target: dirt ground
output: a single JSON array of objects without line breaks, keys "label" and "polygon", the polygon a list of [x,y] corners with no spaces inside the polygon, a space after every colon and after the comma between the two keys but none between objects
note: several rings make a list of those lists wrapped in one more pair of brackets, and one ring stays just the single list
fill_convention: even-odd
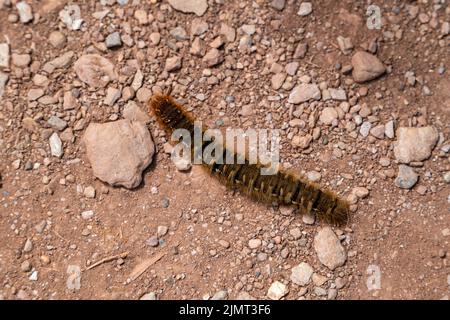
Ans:
[{"label": "dirt ground", "polygon": [[[24,24],[17,17],[16,1],[0,0],[0,43],[9,43],[11,54],[29,54],[31,62],[13,61],[0,71],[9,76],[0,101],[0,298],[7,299],[176,299],[242,298],[266,299],[270,287],[276,280],[287,286],[282,299],[448,299],[450,295],[450,187],[444,176],[450,171],[449,152],[450,119],[449,34],[450,9],[446,0],[394,1],[370,1],[381,9],[382,28],[370,30],[366,24],[367,1],[312,0],[312,12],[304,16],[297,15],[301,1],[286,1],[281,11],[270,4],[283,1],[234,1],[210,0],[203,16],[174,10],[167,1],[98,1],[90,0],[76,1],[84,21],[80,30],[69,30],[58,14],[68,2],[64,0],[29,1],[35,20]],[[352,219],[346,227],[333,228],[348,256],[344,265],[331,270],[319,261],[313,239],[325,223],[306,224],[300,215],[287,209],[257,203],[221,185],[197,165],[188,171],[178,171],[163,148],[168,138],[152,117],[147,125],[158,148],[151,164],[143,173],[142,183],[135,190],[111,186],[94,177],[82,138],[89,123],[121,120],[126,103],[133,100],[144,111],[151,93],[172,85],[174,97],[188,106],[195,116],[214,127],[281,129],[281,160],[289,170],[306,176],[313,171],[321,173],[318,183],[346,197],[357,188],[367,193],[353,207]],[[436,127],[440,138],[428,159],[411,165],[420,177],[412,189],[401,189],[394,183],[399,168],[393,149],[396,138],[363,136],[352,109],[356,104],[370,111],[360,117],[376,126],[393,120],[397,127]],[[307,77],[322,88],[344,88],[349,107],[331,126],[316,120],[325,106],[340,107],[341,101],[317,101],[298,104],[287,103],[290,92]],[[119,76],[104,88],[92,88],[77,77],[73,63],[85,53],[97,53],[113,62]],[[374,53],[387,68],[386,74],[366,83],[356,83],[346,70],[355,51],[374,49]],[[200,53],[192,54],[194,39],[201,38],[207,52],[216,40],[225,42],[217,47],[224,60],[212,65]],[[292,269],[304,261],[315,271],[309,284],[300,287],[291,280]],[[125,88],[132,86],[137,64],[145,79],[135,95],[125,101]],[[64,154],[60,158],[51,154],[48,138],[56,131],[63,141]],[[75,54],[67,64],[46,73],[44,64],[70,51]],[[292,62],[298,62],[298,69],[278,87],[272,78]],[[122,35],[122,44],[113,49],[105,47],[105,38],[117,30]],[[122,97],[110,105],[103,104],[109,86],[120,89]],[[76,108],[64,109],[64,93],[77,91]],[[354,48],[344,55],[336,39],[340,36],[350,38]],[[200,35],[191,34],[195,18],[207,23],[208,29]],[[60,131],[46,121],[53,115],[65,121],[68,126]],[[181,57],[181,67],[167,70],[167,58]],[[51,43],[50,34],[58,29],[67,41]],[[294,136],[313,138],[301,147],[294,143]],[[236,39],[229,39],[221,24],[234,28]],[[30,98],[30,89],[43,88],[42,97]],[[138,21],[135,11],[146,11],[148,21]],[[308,44],[304,55],[295,55],[298,44]],[[80,267],[79,278],[68,272],[68,266]],[[256,248],[248,247],[251,239],[262,240]],[[367,285],[376,276],[380,283],[376,288]],[[86,193],[86,186],[95,188],[95,198]],[[92,15],[109,9],[101,20]],[[82,217],[81,212],[93,210],[93,217]],[[407,72],[413,72],[414,83],[408,83]],[[34,75],[48,77],[43,85]],[[109,257],[113,257],[89,269],[96,262]],[[139,267],[143,273],[134,278]]]}]

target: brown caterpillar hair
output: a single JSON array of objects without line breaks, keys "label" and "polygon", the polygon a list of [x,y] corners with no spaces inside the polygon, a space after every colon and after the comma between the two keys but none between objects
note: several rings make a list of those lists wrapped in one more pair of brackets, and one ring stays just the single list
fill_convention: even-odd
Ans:
[{"label": "brown caterpillar hair", "polygon": [[[280,170],[275,175],[261,175],[262,164],[250,164],[245,156],[244,164],[239,164],[235,160],[233,164],[203,163],[214,176],[218,177],[220,181],[230,187],[241,191],[256,200],[271,203],[276,203],[288,205],[292,204],[297,205],[303,213],[313,213],[320,220],[337,225],[347,224],[349,217],[349,204],[330,191],[324,191],[316,184],[290,173]],[[179,104],[168,94],[155,94],[149,102],[149,111],[153,113],[164,129],[170,134],[177,129],[187,129],[193,137],[194,131],[194,118],[184,107]],[[203,149],[215,141],[204,141]],[[224,159],[230,151],[223,147]],[[238,154],[231,154],[232,158],[237,160]]]}]

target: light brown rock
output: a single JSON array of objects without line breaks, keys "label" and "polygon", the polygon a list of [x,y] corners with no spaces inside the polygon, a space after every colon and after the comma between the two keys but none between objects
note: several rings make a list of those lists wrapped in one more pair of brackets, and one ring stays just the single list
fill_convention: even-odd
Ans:
[{"label": "light brown rock", "polygon": [[327,267],[331,270],[343,265],[345,263],[347,256],[345,250],[337,237],[330,227],[325,227],[320,229],[314,239],[314,248],[316,252],[321,263]]},{"label": "light brown rock", "polygon": [[74,67],[76,73],[80,80],[86,83],[90,86],[95,88],[104,87],[111,81],[117,79],[117,74],[115,70],[114,65],[107,59],[97,54],[87,54],[82,56],[75,62]]},{"label": "light brown rock", "polygon": [[398,138],[394,145],[394,153],[397,160],[401,163],[406,163],[423,161],[429,158],[438,140],[439,136],[438,130],[431,126],[417,128],[413,127],[399,127],[396,133]]},{"label": "light brown rock", "polygon": [[113,186],[123,186],[130,189],[138,186],[141,182],[143,170],[152,162],[152,158],[155,151],[154,143],[147,128],[143,122],[132,122],[127,119],[102,124],[98,123],[91,123],[87,129],[83,138],[86,148],[87,156],[90,162],[95,176],[101,180]]},{"label": "light brown rock", "polygon": [[375,56],[369,53],[363,51],[359,51],[354,54],[351,61],[353,68],[353,77],[356,82],[361,83],[372,80],[380,76],[385,73],[386,69],[382,62]]}]

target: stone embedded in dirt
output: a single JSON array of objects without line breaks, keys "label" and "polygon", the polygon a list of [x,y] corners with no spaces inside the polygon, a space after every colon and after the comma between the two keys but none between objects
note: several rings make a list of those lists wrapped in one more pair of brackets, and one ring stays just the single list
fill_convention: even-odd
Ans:
[{"label": "stone embedded in dirt", "polygon": [[288,75],[295,76],[295,75],[297,72],[299,65],[299,63],[295,61],[294,62],[288,63],[285,68],[285,70]]},{"label": "stone embedded in dirt", "polygon": [[49,141],[52,157],[53,156],[60,158],[63,154],[63,151],[62,142],[60,138],[56,132],[55,132],[50,136]]},{"label": "stone embedded in dirt", "polygon": [[338,114],[335,108],[331,107],[327,107],[322,110],[322,111],[319,118],[322,123],[326,125],[330,125],[338,118]]},{"label": "stone embedded in dirt", "polygon": [[223,55],[221,53],[218,49],[214,48],[212,48],[206,53],[202,59],[203,63],[208,67],[212,67],[217,65],[221,63],[224,59]]},{"label": "stone embedded in dirt", "polygon": [[279,11],[282,11],[284,9],[285,5],[285,0],[272,0],[270,4],[271,7]]},{"label": "stone embedded in dirt", "polygon": [[38,99],[43,96],[45,92],[44,91],[42,88],[33,88],[28,91],[27,98],[30,101],[34,101]]},{"label": "stone embedded in dirt", "polygon": [[63,48],[66,44],[67,40],[65,35],[62,32],[58,31],[54,31],[49,35],[48,39],[50,44],[55,48],[59,49]]},{"label": "stone embedded in dirt", "polygon": [[27,239],[25,243],[23,248],[23,252],[27,253],[32,251],[33,247],[33,244],[31,240],[29,239]]},{"label": "stone embedded in dirt", "polygon": [[362,123],[359,131],[360,133],[363,137],[367,137],[369,135],[372,125],[370,122],[366,121]]},{"label": "stone embedded in dirt", "polygon": [[114,48],[122,46],[122,42],[121,38],[120,33],[116,31],[108,35],[105,40],[105,44],[107,48]]},{"label": "stone embedded in dirt", "polygon": [[283,72],[281,72],[272,76],[271,80],[271,84],[273,89],[276,90],[280,89],[284,82],[287,76],[287,74]]},{"label": "stone embedded in dirt", "polygon": [[260,239],[250,239],[248,243],[250,249],[255,249],[261,246],[262,242]]},{"label": "stone embedded in dirt", "polygon": [[307,172],[307,175],[306,175],[309,181],[313,182],[317,182],[320,181],[321,177],[321,176],[320,172],[314,170]]},{"label": "stone embedded in dirt", "polygon": [[71,61],[74,55],[74,51],[69,51],[43,65],[43,70],[46,72],[50,74],[51,73],[56,69],[63,68],[67,67]]},{"label": "stone embedded in dirt", "polygon": [[327,267],[331,270],[333,270],[338,267],[344,265],[347,258],[347,256],[344,248],[341,244],[338,238],[335,234],[330,227],[324,227],[318,231],[314,239],[314,248],[316,252],[321,263]]},{"label": "stone embedded in dirt", "polygon": [[181,41],[189,39],[189,37],[186,31],[183,27],[179,26],[171,30],[170,31],[171,36],[175,38],[177,41]]},{"label": "stone embedded in dirt", "polygon": [[155,292],[150,292],[145,294],[139,299],[142,300],[157,300],[157,297]]},{"label": "stone embedded in dirt", "polygon": [[419,176],[414,170],[414,169],[406,165],[400,164],[398,174],[396,179],[395,180],[395,185],[400,188],[405,189],[410,189],[417,183]]},{"label": "stone embedded in dirt", "polygon": [[86,210],[88,211],[83,211],[81,214],[82,219],[86,220],[90,219],[94,217],[94,211],[90,210]]},{"label": "stone embedded in dirt", "polygon": [[24,1],[23,1],[16,3],[16,7],[18,11],[20,19],[20,22],[25,24],[33,20],[33,15],[31,6]]},{"label": "stone embedded in dirt", "polygon": [[182,58],[178,56],[174,56],[166,59],[165,68],[165,70],[169,72],[176,71],[180,69],[181,69],[182,63]]},{"label": "stone embedded in dirt", "polygon": [[228,296],[228,292],[225,290],[221,290],[217,292],[211,297],[211,300],[226,300]]},{"label": "stone embedded in dirt", "polygon": [[194,18],[191,23],[191,27],[190,31],[192,36],[198,36],[206,32],[209,28],[209,26],[207,22],[202,19],[198,18]]},{"label": "stone embedded in dirt", "polygon": [[5,89],[5,87],[9,79],[9,78],[8,74],[1,72],[0,73],[0,98],[2,97]]},{"label": "stone embedded in dirt", "polygon": [[152,161],[155,150],[154,144],[150,134],[144,123],[132,121],[125,119],[101,124],[97,123],[91,123],[86,130],[83,138],[86,148],[87,156],[90,162],[95,176],[101,180],[113,186],[123,186],[130,189],[138,186],[142,179],[142,172]]},{"label": "stone embedded in dirt", "polygon": [[267,297],[273,300],[279,300],[283,297],[287,295],[289,291],[286,285],[278,281],[274,281],[269,288],[267,293]]},{"label": "stone embedded in dirt", "polygon": [[81,19],[81,13],[80,8],[78,5],[74,4],[72,5],[68,5],[64,7],[64,9],[59,12],[59,17],[62,22],[66,25],[69,30],[78,30],[80,29],[83,22],[83,19]]},{"label": "stone embedded in dirt", "polygon": [[74,67],[76,73],[79,79],[94,88],[104,87],[111,81],[115,80],[117,76],[114,66],[109,60],[97,54],[87,54],[82,56],[75,62]]},{"label": "stone embedded in dirt", "polygon": [[204,43],[204,41],[198,37],[196,37],[192,43],[189,52],[194,55],[199,57],[203,57],[205,55],[206,51]]},{"label": "stone embedded in dirt", "polygon": [[168,0],[169,3],[175,10],[180,11],[184,13],[194,13],[198,16],[202,16],[206,11],[208,7],[207,0]]},{"label": "stone embedded in dirt", "polygon": [[313,225],[315,222],[315,215],[311,213],[306,213],[302,215],[302,219],[303,223],[305,223],[307,225]]},{"label": "stone embedded in dirt", "polygon": [[151,247],[157,247],[159,245],[159,241],[157,236],[152,236],[146,240],[146,244]]},{"label": "stone embedded in dirt", "polygon": [[363,187],[356,187],[352,190],[352,194],[354,194],[357,198],[361,199],[365,198],[369,195],[370,191],[367,188]]},{"label": "stone embedded in dirt", "polygon": [[67,289],[72,290],[80,290],[81,286],[81,270],[80,266],[76,265],[68,265],[66,273],[68,274],[68,277],[66,283]]},{"label": "stone embedded in dirt", "polygon": [[341,89],[336,89],[332,88],[328,89],[329,93],[330,93],[331,99],[338,101],[346,101],[347,99],[347,98],[345,90]]},{"label": "stone embedded in dirt", "polygon": [[112,87],[108,87],[107,92],[106,90],[106,95],[104,99],[103,103],[108,106],[113,106],[116,102],[121,96],[121,92],[119,89]]},{"label": "stone embedded in dirt", "polygon": [[53,128],[59,131],[63,131],[67,126],[67,122],[64,120],[56,116],[51,116],[47,121],[48,124]]},{"label": "stone embedded in dirt", "polygon": [[397,131],[397,140],[394,145],[394,153],[397,160],[401,163],[419,162],[428,159],[431,155],[432,151],[436,145],[439,138],[439,133],[437,129],[431,126],[421,127],[417,128],[413,127],[400,127]]},{"label": "stone embedded in dirt", "polygon": [[241,37],[239,41],[238,50],[243,53],[250,52],[252,48],[253,44],[253,40],[251,36],[245,34],[245,35]]},{"label": "stone embedded in dirt", "polygon": [[339,36],[338,35],[337,40],[339,47],[343,54],[347,55],[351,53],[351,52],[354,47],[351,39],[352,38]]},{"label": "stone embedded in dirt", "polygon": [[393,120],[389,121],[388,121],[385,126],[385,134],[387,138],[393,139],[395,136],[395,124]]},{"label": "stone embedded in dirt", "polygon": [[40,74],[35,74],[32,80],[33,82],[36,86],[45,87],[49,84],[49,80],[48,77],[45,76]]},{"label": "stone embedded in dirt", "polygon": [[359,83],[361,83],[375,79],[385,73],[386,69],[382,62],[375,56],[369,53],[362,51],[357,51],[353,56],[351,62],[353,67],[353,71],[352,75],[354,80]]},{"label": "stone embedded in dirt", "polygon": [[302,149],[304,149],[308,148],[313,139],[312,135],[308,134],[307,134],[303,136],[295,135],[292,139],[292,144],[294,147],[298,147]]},{"label": "stone embedded in dirt", "polygon": [[83,195],[87,198],[94,199],[96,195],[96,191],[94,187],[92,186],[87,186],[83,191]]},{"label": "stone embedded in dirt", "polygon": [[28,67],[31,62],[31,56],[28,54],[19,54],[13,53],[11,57],[12,59],[13,64],[18,67]]},{"label": "stone embedded in dirt", "polygon": [[370,134],[375,137],[379,139],[383,139],[385,134],[385,126],[382,124],[381,124],[374,127],[370,130]]},{"label": "stone embedded in dirt", "polygon": [[302,2],[300,5],[299,9],[297,13],[300,16],[305,16],[309,15],[312,11],[313,10],[312,5],[310,2]]},{"label": "stone embedded in dirt", "polygon": [[161,37],[160,33],[156,32],[152,33],[151,33],[149,37],[153,45],[158,45],[160,42]]},{"label": "stone embedded in dirt", "polygon": [[293,58],[296,59],[302,59],[305,57],[308,50],[308,44],[306,43],[299,43],[296,48],[294,52]]},{"label": "stone embedded in dirt", "polygon": [[221,35],[225,36],[225,39],[229,42],[234,42],[236,38],[236,30],[228,25],[224,23],[221,23],[220,32]]},{"label": "stone embedded in dirt", "polygon": [[5,68],[9,68],[10,56],[10,51],[9,44],[7,43],[0,43],[0,67]]},{"label": "stone embedded in dirt", "polygon": [[138,106],[134,101],[129,101],[125,106],[122,113],[123,117],[131,121],[138,121],[144,123],[148,123],[150,122],[150,118],[147,112],[144,111],[140,108]]},{"label": "stone embedded in dirt", "polygon": [[292,268],[290,278],[292,282],[300,286],[304,286],[308,284],[314,271],[313,268],[307,263],[303,262],[298,265]]},{"label": "stone embedded in dirt", "polygon": [[321,98],[321,92],[317,84],[301,84],[293,88],[290,94],[288,100],[289,103],[297,104],[309,101],[310,100],[320,100]]},{"label": "stone embedded in dirt", "polygon": [[151,97],[152,95],[152,91],[144,86],[137,91],[136,96],[137,100],[142,103],[147,103]]},{"label": "stone embedded in dirt", "polygon": [[138,22],[141,25],[146,25],[149,23],[148,16],[147,12],[144,10],[139,9],[134,12],[134,17]]}]

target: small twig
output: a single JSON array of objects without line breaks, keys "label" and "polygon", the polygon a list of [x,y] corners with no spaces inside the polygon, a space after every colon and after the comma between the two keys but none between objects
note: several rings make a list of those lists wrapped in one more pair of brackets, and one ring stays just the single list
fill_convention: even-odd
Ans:
[{"label": "small twig", "polygon": [[104,263],[109,262],[116,259],[123,258],[121,259],[126,258],[126,257],[128,254],[128,252],[125,252],[120,254],[108,257],[105,258],[91,265],[84,270],[86,271],[92,269]]}]

